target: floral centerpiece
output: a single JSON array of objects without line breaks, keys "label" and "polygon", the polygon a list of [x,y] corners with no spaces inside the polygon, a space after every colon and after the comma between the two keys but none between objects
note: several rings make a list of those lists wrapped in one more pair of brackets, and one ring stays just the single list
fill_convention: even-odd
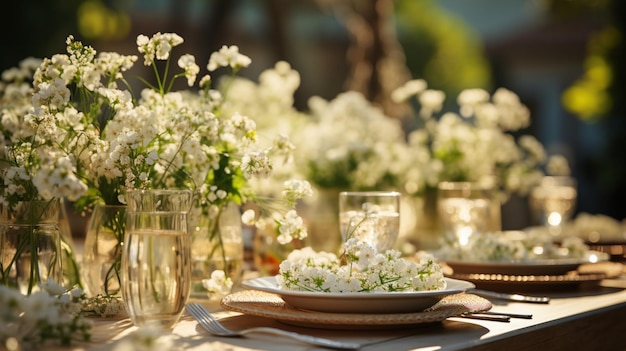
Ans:
[{"label": "floral centerpiece", "polygon": [[[455,242],[448,242],[434,253],[438,258],[446,260],[459,260],[473,262],[531,262],[539,260],[572,259],[588,259],[591,253],[588,245],[580,238],[572,236],[567,236],[558,241],[548,231],[532,230],[527,232],[479,233],[471,236],[466,245],[460,245]],[[609,257],[599,257],[596,259],[606,259]]]},{"label": "floral centerpiece", "polygon": [[[296,147],[292,141],[297,132],[308,123],[308,116],[294,107],[294,94],[300,84],[300,75],[288,62],[280,61],[272,67],[261,72],[257,81],[239,76],[218,81],[218,89],[228,89],[228,98],[222,106],[223,112],[227,114],[238,112],[242,114],[254,116],[259,146],[276,150],[270,156],[273,164],[279,166],[273,168],[271,177],[257,177],[249,179],[249,183],[255,194],[266,199],[274,199],[284,197],[286,184],[294,192],[302,193],[297,197],[306,199],[314,194],[308,182],[292,181],[294,179],[305,178],[296,165],[295,158]],[[278,226],[283,220],[269,216],[260,216],[251,211],[246,211],[242,219],[253,231],[253,252],[255,268],[263,272],[273,274],[277,272],[278,265],[291,250],[302,247],[305,243],[302,235],[294,236],[283,230],[279,230]],[[291,216],[294,225],[304,229],[304,223],[297,223],[303,220],[298,216]],[[252,209],[258,206],[252,204]]]},{"label": "floral centerpiece", "polygon": [[338,220],[338,195],[340,191],[387,190],[402,191],[404,175],[409,168],[410,154],[403,130],[399,120],[387,117],[380,108],[367,100],[361,93],[349,91],[340,94],[330,101],[317,97],[309,98],[309,123],[291,136],[296,146],[295,150],[297,167],[318,191],[318,195],[302,213],[308,223],[310,234],[310,244],[315,250],[337,252],[340,245],[340,236]]},{"label": "floral centerpiece", "polygon": [[[67,53],[55,55],[44,60],[34,73],[32,87],[24,89],[20,106],[3,106],[2,124],[5,167],[1,169],[0,200],[9,206],[19,200],[37,198],[48,199],[66,197],[85,209],[94,203],[123,204],[125,189],[176,188],[192,188],[197,197],[198,216],[216,216],[229,203],[241,204],[258,198],[249,184],[251,177],[268,177],[274,169],[269,156],[280,151],[281,142],[263,149],[256,145],[256,125],[252,119],[237,112],[227,113],[222,108],[228,101],[226,91],[213,90],[211,76],[205,75],[199,82],[196,91],[172,91],[174,81],[183,77],[191,88],[200,70],[192,55],[182,54],[177,61],[179,72],[171,74],[172,50],[183,43],[183,38],[173,33],[158,33],[151,37],[140,35],[137,39],[138,50],[143,56],[143,63],[155,71],[155,81],[139,78],[147,86],[135,96],[127,76],[138,56],[107,52],[99,53],[70,36],[67,41]],[[207,68],[210,72],[223,67],[230,68],[232,77],[252,61],[235,46],[225,46],[210,56]],[[286,189],[288,199],[264,215],[276,216],[278,222],[291,224],[280,228],[297,237],[306,235],[306,231],[293,225],[294,213],[285,214],[294,208],[297,194]],[[157,61],[165,61],[165,70],[159,71]],[[209,232],[218,236],[214,220]]]},{"label": "floral centerpiece", "polygon": [[446,95],[441,91],[427,88],[427,84],[423,79],[409,81],[403,86],[394,91],[392,98],[397,102],[405,102],[414,97],[418,107],[418,119],[420,127],[409,134],[409,141],[414,159],[408,190],[414,193],[422,192],[429,188],[435,188],[440,181],[491,182],[498,190],[503,201],[512,193],[527,194],[530,189],[537,184],[543,175],[542,168],[547,159],[546,153],[541,143],[533,135],[522,135],[517,139],[511,134],[530,125],[530,112],[514,92],[503,88],[498,89],[491,95],[484,89],[468,89],[461,92],[456,99],[460,112],[442,112]]},{"label": "floral centerpiece", "polygon": [[500,206],[514,194],[525,195],[540,182],[547,164],[549,172],[565,174],[569,172],[566,159],[557,154],[549,158],[543,146],[534,136],[525,134],[515,137],[513,133],[518,133],[530,124],[530,112],[515,93],[505,88],[499,88],[492,94],[482,89],[466,89],[457,96],[458,112],[443,111],[446,97],[444,92],[428,88],[425,80],[418,79],[407,82],[392,93],[392,99],[399,103],[410,103],[416,106],[416,128],[407,135],[411,158],[411,166],[404,179],[405,191],[421,199],[421,217],[416,220],[424,224],[418,230],[423,232],[420,247],[432,250],[440,245],[439,227],[436,210],[436,188],[441,181],[477,183],[493,192],[492,197],[491,220],[487,229],[492,231],[501,229]]},{"label": "floral centerpiece", "polygon": [[309,100],[311,123],[301,130],[302,138],[292,138],[303,142],[296,144],[297,155],[306,176],[316,187],[327,189],[360,190],[379,190],[398,189],[402,176],[408,167],[408,150],[403,130],[399,120],[387,117],[382,110],[367,100],[361,93],[349,91],[340,94],[330,102],[315,96]]}]

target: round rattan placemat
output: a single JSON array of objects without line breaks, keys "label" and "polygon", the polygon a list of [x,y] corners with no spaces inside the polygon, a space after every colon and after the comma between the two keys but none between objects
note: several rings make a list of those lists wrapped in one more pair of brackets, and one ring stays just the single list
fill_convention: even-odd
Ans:
[{"label": "round rattan placemat", "polygon": [[227,310],[274,319],[287,324],[325,329],[382,329],[400,326],[412,326],[421,324],[441,322],[447,318],[460,315],[466,312],[488,311],[492,306],[491,302],[481,297],[471,294],[463,293],[446,296],[435,305],[422,312],[381,314],[337,313],[316,312],[297,309],[285,303],[278,295],[256,290],[245,290],[225,296],[221,302],[221,306]]}]

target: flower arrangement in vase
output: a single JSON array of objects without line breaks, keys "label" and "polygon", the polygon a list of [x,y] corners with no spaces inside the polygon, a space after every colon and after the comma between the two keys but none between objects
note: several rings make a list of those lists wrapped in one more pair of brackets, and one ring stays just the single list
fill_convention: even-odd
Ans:
[{"label": "flower arrangement in vase", "polygon": [[[427,82],[421,79],[414,79],[392,92],[392,99],[398,103],[411,103],[416,106],[418,127],[408,134],[408,139],[411,161],[404,180],[406,191],[428,201],[435,199],[437,186],[442,182],[464,182],[476,184],[493,192],[493,202],[490,230],[501,230],[500,207],[513,194],[526,195],[543,178],[545,166],[551,173],[569,173],[567,161],[562,155],[554,155],[549,158],[542,144],[533,135],[523,134],[517,138],[512,134],[530,126],[530,112],[515,93],[505,88],[499,88],[492,94],[483,89],[465,89],[457,97],[458,112],[442,111],[446,97],[443,91],[428,88]],[[436,216],[436,205],[430,202],[422,204],[422,211]],[[438,229],[437,220],[425,218],[422,222],[432,226],[425,230]],[[439,244],[427,241],[426,248],[433,248]],[[426,240],[438,241],[440,234],[434,233],[435,237]]]},{"label": "flower arrangement in vase", "polygon": [[324,250],[337,253],[341,242],[338,214],[338,196],[340,191],[391,190],[403,191],[402,179],[404,174],[409,168],[409,150],[400,121],[386,116],[381,109],[366,99],[361,93],[349,91],[340,94],[330,101],[317,97],[309,98],[309,122],[292,136],[292,140],[297,140],[295,152],[295,162],[318,191],[317,195],[305,210],[309,215],[310,245],[317,250]]},{"label": "flower arrangement in vase", "polygon": [[[177,59],[178,73],[171,66],[173,50],[185,41],[175,33],[157,33],[151,37],[138,35],[137,46],[145,65],[154,68],[154,80],[139,78],[146,85],[136,96],[126,76],[138,59],[136,55],[124,55],[113,52],[99,52],[69,36],[67,40],[67,53],[54,55],[31,67],[32,85],[23,86],[15,78],[12,85],[24,87],[19,100],[6,98],[12,105],[3,105],[2,126],[2,144],[7,150],[1,158],[11,166],[0,169],[3,176],[0,195],[3,202],[12,203],[28,194],[46,199],[64,196],[86,210],[95,204],[123,205],[125,190],[130,189],[183,188],[192,189],[202,216],[217,213],[231,203],[240,205],[258,198],[249,183],[253,177],[269,177],[274,167],[269,157],[274,153],[285,152],[275,147],[263,148],[256,145],[257,132],[254,120],[237,112],[226,112],[222,107],[228,104],[227,90],[213,89],[211,75],[202,76],[195,90],[172,91],[174,81],[184,78],[190,88],[194,86],[200,69],[192,55],[184,54]],[[230,79],[241,69],[249,65],[252,60],[239,52],[236,46],[225,46],[210,56],[206,69],[213,71],[224,67],[231,70]],[[289,204],[279,209],[285,213],[296,205]],[[160,72],[156,61],[164,61],[165,69]],[[18,94],[6,88],[4,94]],[[299,231],[296,235],[305,235],[307,231]]]}]

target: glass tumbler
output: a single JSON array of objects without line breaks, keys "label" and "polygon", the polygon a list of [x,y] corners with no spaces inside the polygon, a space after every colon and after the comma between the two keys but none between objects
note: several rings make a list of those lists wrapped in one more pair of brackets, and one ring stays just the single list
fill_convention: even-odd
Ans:
[{"label": "glass tumbler", "polygon": [[127,223],[121,262],[121,290],[126,309],[132,322],[137,326],[153,324],[170,330],[180,318],[190,293],[191,283],[191,269],[190,236],[187,220],[192,201],[192,192],[185,190],[134,190],[127,192]]},{"label": "glass tumbler", "polygon": [[560,230],[563,224],[570,220],[574,212],[577,199],[577,183],[575,178],[566,176],[545,176],[537,187],[532,190],[529,197],[530,207],[537,224],[545,226],[549,228],[552,234],[560,234]]},{"label": "glass tumbler", "polygon": [[500,222],[499,213],[493,210],[494,206],[494,199],[492,187],[484,184],[471,182],[440,182],[438,185],[438,196],[437,200],[438,216],[444,232],[448,240],[456,241],[461,246],[467,245],[471,237],[475,234],[480,234],[489,231],[495,222]]},{"label": "glass tumbler", "polygon": [[374,246],[378,252],[383,252],[392,248],[395,244],[398,236],[400,224],[400,192],[374,191],[368,191],[366,192],[340,192],[339,197],[339,210],[340,230],[343,242],[351,238],[363,240]]}]

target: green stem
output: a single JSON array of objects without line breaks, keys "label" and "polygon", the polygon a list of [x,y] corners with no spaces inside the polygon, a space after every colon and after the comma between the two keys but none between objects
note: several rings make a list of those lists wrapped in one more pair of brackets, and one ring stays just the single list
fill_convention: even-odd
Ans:
[{"label": "green stem", "polygon": [[9,276],[10,278],[10,272],[12,267],[17,264],[18,258],[21,256],[28,244],[29,235],[20,236],[20,241],[17,248],[16,252],[9,263],[6,269],[2,270],[2,277],[3,285],[10,286]]},{"label": "green stem", "polygon": [[125,207],[121,207],[115,211],[112,215],[109,213],[105,213],[106,219],[105,227],[110,229],[116,239],[117,243],[113,253],[114,257],[114,261],[107,271],[105,276],[104,287],[105,294],[110,295],[117,293],[117,291],[112,290],[112,284],[117,285],[117,289],[119,289],[121,266],[121,255],[125,229]]},{"label": "green stem", "polygon": [[150,254],[149,253],[149,258],[148,267],[150,267],[149,276],[150,274],[150,283],[152,287],[153,295],[156,303],[160,302],[159,290],[158,292],[155,282],[158,275],[158,273],[155,269],[154,265],[155,261],[154,252],[154,241],[155,237],[151,235],[148,237],[149,241],[148,245]]},{"label": "green stem", "polygon": [[223,212],[224,208],[228,204],[218,206],[218,211],[215,216],[214,220],[209,219],[208,230],[210,234],[209,240],[212,241],[217,240],[217,246],[214,246],[207,259],[211,259],[217,250],[221,251],[221,258],[223,266],[223,269],[226,275],[229,276],[229,272],[227,270],[227,264],[224,244],[222,236],[219,230],[219,223],[221,215]]}]

